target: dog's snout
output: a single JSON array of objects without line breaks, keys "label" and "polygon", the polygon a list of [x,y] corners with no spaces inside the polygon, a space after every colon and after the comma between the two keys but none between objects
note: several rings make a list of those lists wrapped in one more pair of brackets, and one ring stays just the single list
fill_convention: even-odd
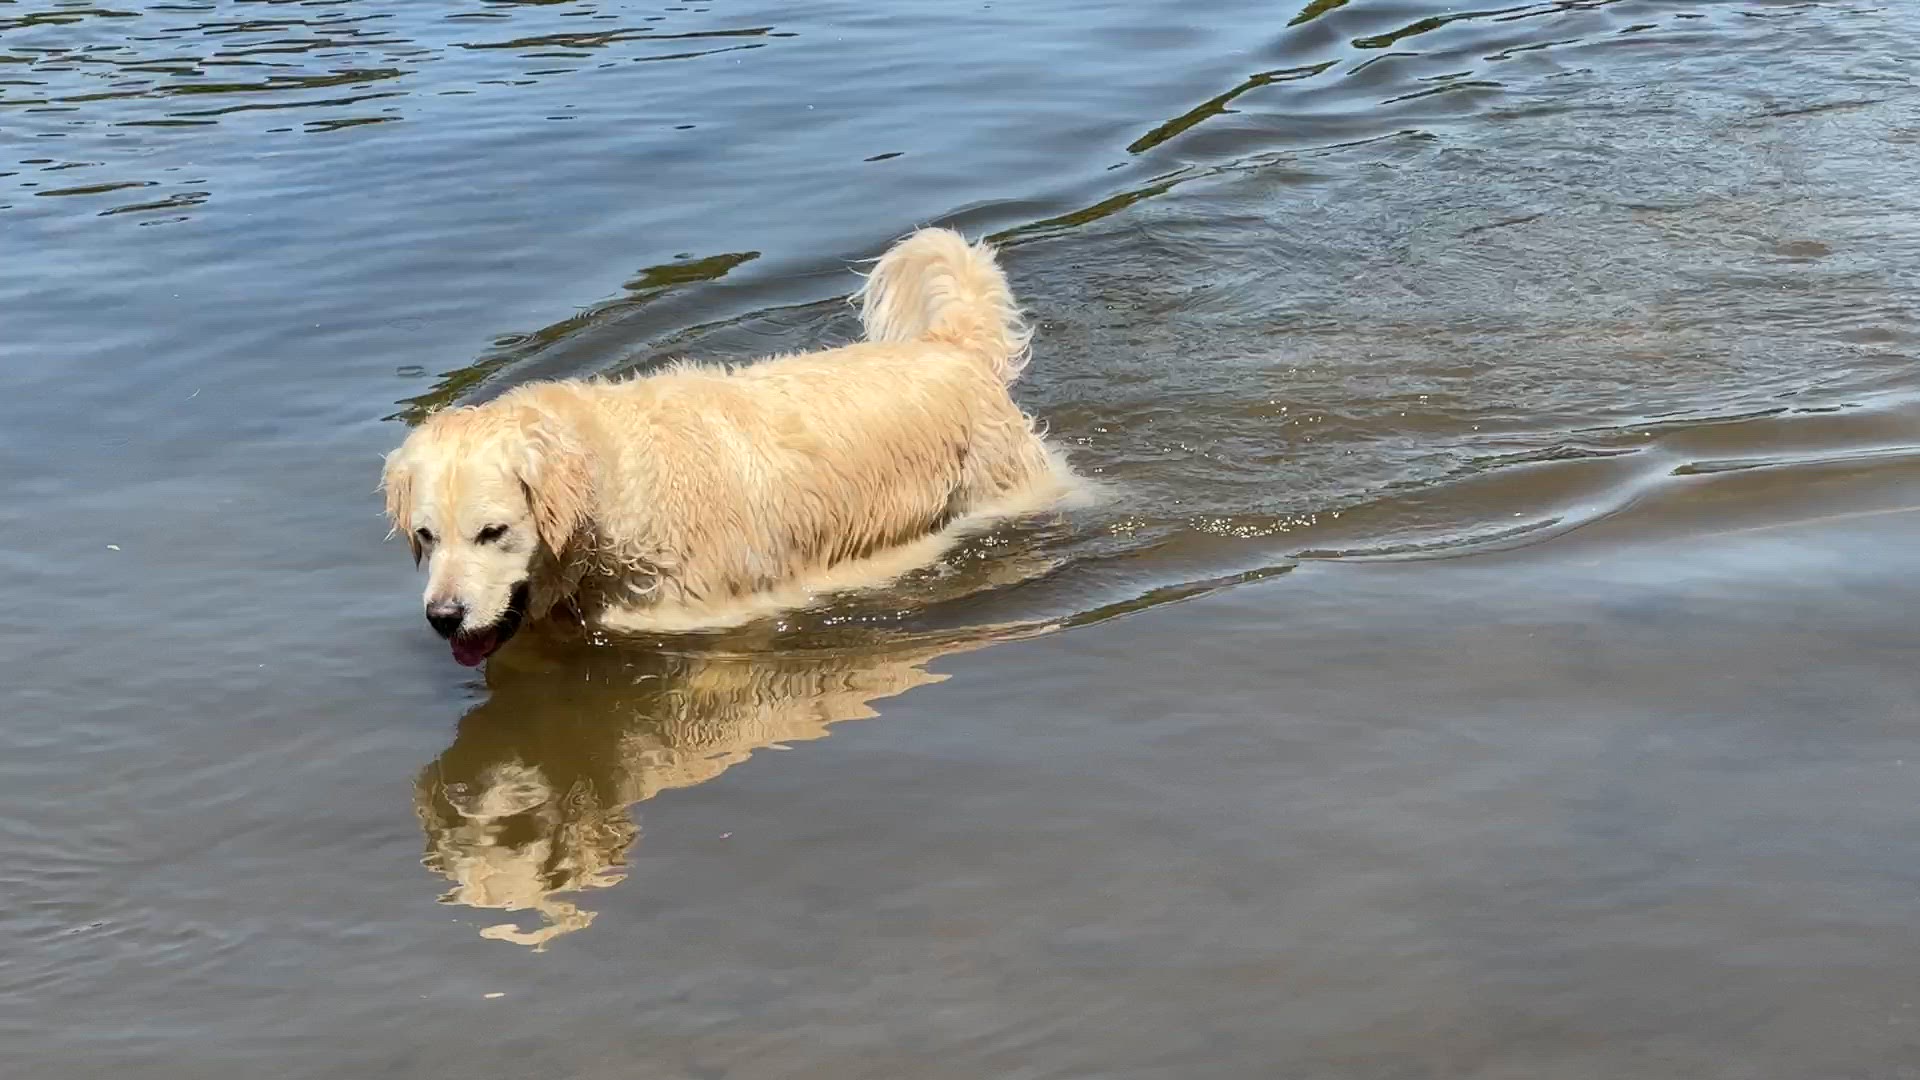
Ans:
[{"label": "dog's snout", "polygon": [[465,607],[456,601],[446,600],[429,603],[426,607],[426,617],[433,629],[444,638],[452,638],[460,628],[465,615]]}]

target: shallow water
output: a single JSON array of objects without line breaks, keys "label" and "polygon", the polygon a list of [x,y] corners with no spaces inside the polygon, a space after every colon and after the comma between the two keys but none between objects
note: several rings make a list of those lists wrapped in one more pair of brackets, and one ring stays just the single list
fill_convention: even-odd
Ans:
[{"label": "shallow water", "polygon": [[[1920,36],[1897,6],[1758,2],[1395,3],[946,5],[184,2],[127,8],[0,2],[0,550],[14,600],[0,616],[0,1043],[20,1076],[431,1076],[521,1058],[554,1075],[781,1076],[1902,1076],[1920,1064],[1910,983],[1911,531],[1920,425],[1912,368],[1920,242]],[[898,586],[727,635],[592,649],[525,641],[475,679],[424,628],[406,555],[380,539],[377,460],[422,409],[543,376],[642,369],[672,355],[743,357],[846,340],[853,263],[931,220],[995,235],[1041,332],[1021,398],[1111,497],[1097,507],[994,531]]]}]

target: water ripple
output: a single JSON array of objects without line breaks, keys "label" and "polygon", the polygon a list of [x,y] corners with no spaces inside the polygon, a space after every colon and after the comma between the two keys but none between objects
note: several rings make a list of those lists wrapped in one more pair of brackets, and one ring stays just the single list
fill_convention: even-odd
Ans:
[{"label": "water ripple", "polygon": [[[428,87],[436,97],[465,96],[505,87],[528,99],[548,96],[526,90],[585,69],[551,64],[552,59],[606,56],[638,63],[691,60],[765,45],[785,35],[772,25],[728,26],[701,10],[672,6],[638,24],[579,31],[570,24],[613,18],[589,2],[485,5],[485,10],[433,13],[274,1],[272,16],[256,15],[257,4],[225,0],[200,4],[159,4],[132,11],[55,3],[50,10],[0,13],[0,113],[19,136],[62,141],[120,171],[143,170],[90,193],[104,194],[120,186],[173,184],[150,164],[156,155],[192,160],[192,147],[115,138],[139,131],[211,139],[210,127],[249,122],[221,139],[242,140],[293,131],[324,135],[417,118],[425,111],[415,96]],[[199,208],[212,197],[203,188],[169,192],[163,200],[114,208],[125,215]],[[291,109],[321,113],[297,129],[269,127],[263,115]],[[520,32],[491,41],[463,38],[462,27],[510,24]],[[767,40],[705,49],[649,48],[659,44],[740,38]],[[394,88],[370,94],[315,94],[326,89],[384,84]],[[557,101],[539,112],[552,120],[573,120],[572,105]],[[182,108],[180,103],[205,95],[235,99],[218,107]]]}]

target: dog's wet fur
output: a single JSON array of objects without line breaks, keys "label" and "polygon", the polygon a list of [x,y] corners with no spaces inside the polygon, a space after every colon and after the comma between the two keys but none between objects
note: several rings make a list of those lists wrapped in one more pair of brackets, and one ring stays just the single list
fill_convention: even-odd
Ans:
[{"label": "dog's wet fur", "polygon": [[825,591],[880,583],[934,559],[957,532],[981,520],[1045,508],[1077,487],[1062,457],[1040,437],[1007,389],[1026,364],[1029,334],[991,249],[944,229],[926,229],[906,238],[880,258],[859,296],[867,340],[842,348],[770,359],[735,369],[681,363],[633,380],[559,380],[521,386],[488,403],[442,411],[428,418],[387,458],[383,481],[388,516],[427,568],[426,613],[462,664],[479,665],[521,627],[565,610],[568,618],[616,630],[686,630],[727,625],[800,604]]}]

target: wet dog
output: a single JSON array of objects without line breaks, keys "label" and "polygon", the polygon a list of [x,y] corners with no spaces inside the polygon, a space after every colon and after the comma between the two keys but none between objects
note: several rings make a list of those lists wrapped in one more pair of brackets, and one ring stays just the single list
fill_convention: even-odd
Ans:
[{"label": "wet dog", "polygon": [[527,384],[484,404],[445,410],[426,419],[386,461],[383,482],[389,519],[428,569],[425,615],[462,665],[479,665],[524,625],[559,612],[613,630],[683,630],[731,624],[806,602],[821,592],[880,583],[931,560],[969,523],[1046,507],[1069,492],[1073,476],[1008,393],[1027,360],[1028,331],[991,249],[944,229],[915,232],[880,257],[859,295],[866,340],[843,348],[775,358],[733,369],[681,363],[628,381],[575,380]]}]

